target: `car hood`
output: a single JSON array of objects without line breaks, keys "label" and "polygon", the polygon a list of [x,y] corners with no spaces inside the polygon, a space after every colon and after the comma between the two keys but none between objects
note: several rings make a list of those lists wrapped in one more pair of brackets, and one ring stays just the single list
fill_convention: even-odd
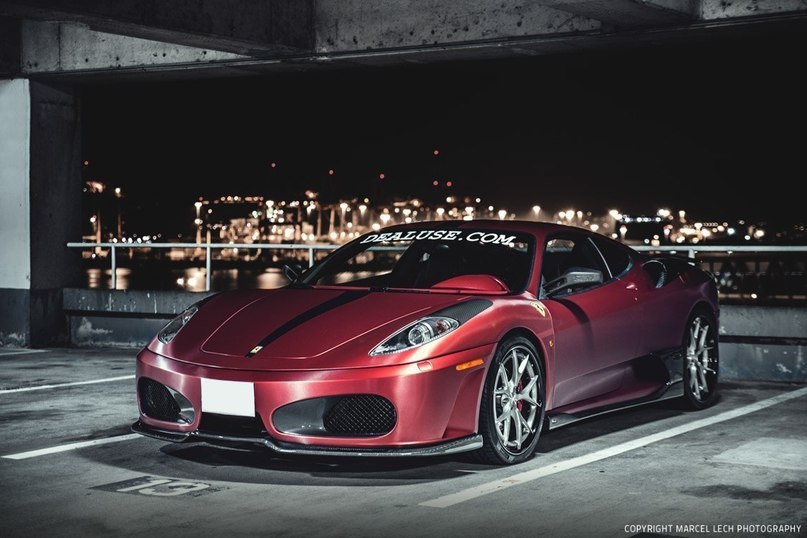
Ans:
[{"label": "car hood", "polygon": [[408,323],[424,315],[466,299],[465,295],[433,293],[384,292],[355,289],[317,289],[284,288],[278,290],[244,293],[222,294],[203,306],[169,346],[159,352],[178,360],[208,366],[256,370],[334,368],[364,365],[371,349]]}]

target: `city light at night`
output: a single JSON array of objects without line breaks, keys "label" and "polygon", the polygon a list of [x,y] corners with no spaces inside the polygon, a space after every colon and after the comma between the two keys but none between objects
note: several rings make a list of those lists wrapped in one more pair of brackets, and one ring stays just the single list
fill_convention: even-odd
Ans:
[{"label": "city light at night", "polygon": [[[202,242],[221,241],[234,243],[275,242],[342,243],[367,232],[391,225],[429,220],[519,219],[542,220],[580,227],[629,243],[652,245],[717,244],[731,242],[738,234],[743,242],[766,243],[797,243],[805,241],[804,225],[780,226],[768,235],[765,223],[742,219],[730,221],[689,221],[687,209],[660,208],[646,211],[641,215],[628,215],[613,207],[602,214],[569,207],[556,212],[544,210],[540,204],[533,204],[530,209],[511,213],[494,200],[490,203],[477,196],[448,195],[444,201],[449,207],[415,198],[372,201],[367,197],[327,202],[320,201],[320,193],[308,188],[301,199],[277,200],[258,195],[227,195],[212,199],[201,197],[193,203],[194,213],[189,226],[174,238]],[[104,182],[93,180],[84,183],[85,211],[91,212],[92,231],[85,236],[95,241],[136,239],[148,236],[150,241],[169,236],[156,227],[141,230],[129,229],[123,190],[120,186],[108,187]],[[115,214],[114,220],[102,221],[97,215]],[[451,188],[454,182],[447,180],[444,187]],[[438,188],[441,182],[434,180],[431,185]],[[114,200],[104,194],[111,189]],[[379,172],[379,179],[385,179],[385,172]],[[334,175],[334,169],[328,169],[329,175]]]}]

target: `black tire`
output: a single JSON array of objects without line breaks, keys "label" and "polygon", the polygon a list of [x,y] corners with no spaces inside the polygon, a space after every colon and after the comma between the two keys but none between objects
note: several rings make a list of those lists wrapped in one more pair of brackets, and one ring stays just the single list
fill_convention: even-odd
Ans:
[{"label": "black tire", "polygon": [[713,315],[697,310],[689,319],[686,328],[683,341],[685,356],[683,362],[684,404],[686,408],[699,410],[709,407],[717,401],[718,395],[719,353],[717,324]]},{"label": "black tire", "polygon": [[[476,461],[498,465],[508,465],[523,462],[532,456],[536,448],[544,421],[545,384],[543,366],[535,347],[528,339],[519,336],[508,338],[500,343],[487,374],[481,400],[479,431],[484,441],[484,446],[471,454]],[[513,383],[514,366],[516,362],[523,365],[522,373],[516,375],[517,382]],[[515,430],[516,420],[519,420],[519,430]],[[497,424],[497,416],[500,420],[502,431]],[[504,439],[505,432],[510,441],[506,443]],[[500,387],[507,387],[503,392]]]}]

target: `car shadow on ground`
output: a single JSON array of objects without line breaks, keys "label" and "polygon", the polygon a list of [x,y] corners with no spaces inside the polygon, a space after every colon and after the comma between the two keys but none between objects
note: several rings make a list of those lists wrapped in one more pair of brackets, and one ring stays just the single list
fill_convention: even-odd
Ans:
[{"label": "car shadow on ground", "polygon": [[430,483],[454,479],[490,467],[465,462],[455,457],[443,456],[424,458],[379,458],[288,456],[279,457],[264,447],[244,448],[218,446],[201,443],[166,444],[154,439],[127,442],[125,450],[122,445],[107,445],[81,451],[82,457],[102,465],[115,467],[144,475],[175,478],[186,480],[271,485],[326,486],[382,486]]},{"label": "car shadow on ground", "polygon": [[279,456],[261,447],[239,449],[198,443],[190,446],[165,446],[160,449],[166,455],[209,468],[244,469],[254,471],[264,471],[275,476],[284,475],[297,478],[293,483],[299,483],[299,475],[304,475],[321,485],[320,480],[325,480],[334,485],[352,484],[365,486],[420,483],[446,480],[466,475],[473,465],[450,456],[441,456],[426,458],[403,457],[385,458],[288,456]]}]

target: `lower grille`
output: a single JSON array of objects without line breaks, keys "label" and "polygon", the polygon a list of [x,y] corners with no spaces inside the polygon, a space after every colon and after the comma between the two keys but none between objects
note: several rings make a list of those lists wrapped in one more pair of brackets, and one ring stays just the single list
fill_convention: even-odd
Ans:
[{"label": "lower grille", "polygon": [[245,417],[215,414],[213,413],[202,413],[198,431],[204,433],[233,436],[238,437],[265,437],[267,432],[263,425],[261,418],[257,413],[255,417]]},{"label": "lower grille", "polygon": [[140,378],[138,385],[138,392],[142,411],[147,417],[170,422],[180,422],[180,412],[181,410],[179,405],[167,387],[158,382],[148,378]]},{"label": "lower grille", "polygon": [[384,397],[373,395],[353,395],[340,398],[336,404],[328,410],[323,418],[324,426],[328,433],[340,435],[382,435],[391,431],[395,425],[397,417],[393,404]]}]

